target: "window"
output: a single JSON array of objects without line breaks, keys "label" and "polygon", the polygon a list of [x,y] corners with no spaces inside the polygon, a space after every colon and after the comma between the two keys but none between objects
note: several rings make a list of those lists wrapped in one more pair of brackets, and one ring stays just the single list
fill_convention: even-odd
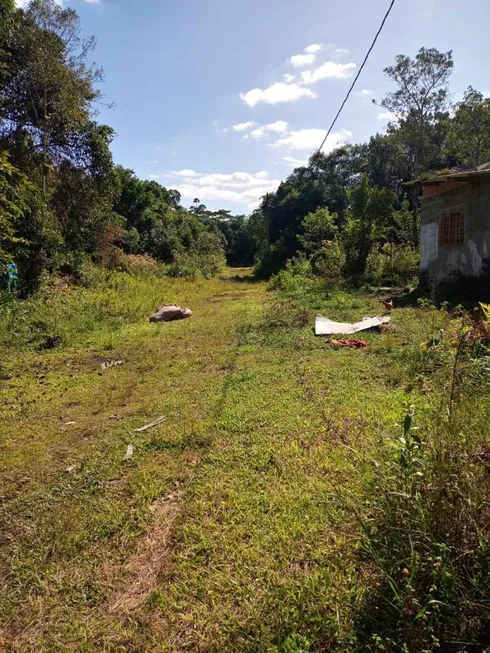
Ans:
[{"label": "window", "polygon": [[441,215],[439,231],[439,243],[441,247],[453,247],[462,245],[464,241],[464,214],[461,212],[455,212]]}]

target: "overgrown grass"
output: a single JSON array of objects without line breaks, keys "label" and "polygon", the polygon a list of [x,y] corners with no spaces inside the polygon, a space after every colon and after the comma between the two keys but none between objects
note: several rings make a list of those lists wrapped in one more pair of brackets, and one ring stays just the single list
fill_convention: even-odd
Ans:
[{"label": "overgrown grass", "polygon": [[[486,444],[490,410],[484,349],[456,347],[461,318],[428,306],[394,310],[392,329],[362,335],[370,346],[364,351],[335,349],[312,332],[315,312],[340,320],[358,319],[383,309],[376,297],[323,288],[289,288],[271,291],[242,272],[206,282],[100,273],[85,289],[50,284],[40,296],[14,309],[25,312],[13,335],[2,322],[4,346],[0,464],[1,493],[0,616],[5,651],[267,651],[276,652],[437,650],[476,651],[485,647],[487,512]],[[174,301],[194,309],[192,319],[167,325],[148,324],[147,318],[159,303]],[[37,348],[47,334],[64,338],[60,347],[42,352]],[[133,430],[162,415],[165,422],[141,434]],[[101,361],[123,359],[123,365],[102,371]],[[396,426],[415,404],[413,422]],[[134,445],[133,458],[123,461],[129,443]],[[32,331],[34,321],[44,322],[39,336]]]}]

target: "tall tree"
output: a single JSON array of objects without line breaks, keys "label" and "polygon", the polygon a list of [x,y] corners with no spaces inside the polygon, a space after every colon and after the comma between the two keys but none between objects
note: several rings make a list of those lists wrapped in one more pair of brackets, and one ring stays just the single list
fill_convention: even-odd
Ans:
[{"label": "tall tree", "polygon": [[467,166],[475,167],[490,160],[490,98],[484,98],[483,94],[475,90],[470,86],[466,91],[462,101],[457,104],[454,118],[450,121],[449,136],[449,148],[459,162]]},{"label": "tall tree", "polygon": [[363,175],[361,183],[349,192],[350,203],[345,237],[347,273],[354,275],[361,275],[365,272],[367,260],[375,241],[381,237],[391,216],[395,194],[388,190],[370,186],[367,175]]},{"label": "tall tree", "polygon": [[411,166],[411,174],[417,177],[424,168],[431,167],[440,159],[445,135],[444,122],[449,106],[449,96],[448,83],[453,67],[452,51],[443,53],[434,48],[421,48],[414,59],[404,55],[397,55],[395,65],[385,68],[384,72],[397,86],[396,90],[387,94],[380,104],[396,116],[399,125],[392,123],[390,131],[395,134]]},{"label": "tall tree", "polygon": [[72,159],[77,154],[79,142],[77,135],[90,118],[94,102],[100,98],[100,92],[96,87],[102,73],[97,67],[88,63],[87,58],[95,44],[95,39],[82,39],[80,35],[80,19],[74,10],[61,7],[53,0],[33,0],[23,14],[16,27],[10,54],[9,70],[1,89],[0,102],[1,133],[5,135],[21,130],[28,135],[33,150],[40,153],[42,164],[41,173],[43,197],[47,196],[47,177],[51,162],[57,163],[62,159]]},{"label": "tall tree", "polygon": [[11,39],[14,26],[16,13],[15,10],[14,0],[0,0],[0,83],[1,85],[9,66],[9,48],[11,45]]},{"label": "tall tree", "polygon": [[12,254],[17,247],[25,245],[26,241],[18,234],[18,222],[23,216],[28,206],[26,199],[28,192],[34,190],[33,185],[29,183],[25,175],[10,163],[6,152],[0,152],[0,264],[12,259]]},{"label": "tall tree", "polygon": [[74,252],[78,254],[84,251],[92,252],[99,235],[109,222],[117,223],[119,218],[112,213],[112,204],[118,192],[117,181],[113,172],[113,164],[110,146],[114,132],[110,127],[89,122],[79,136],[79,150],[76,161],[65,160],[58,165],[50,204],[63,238],[65,252]]}]

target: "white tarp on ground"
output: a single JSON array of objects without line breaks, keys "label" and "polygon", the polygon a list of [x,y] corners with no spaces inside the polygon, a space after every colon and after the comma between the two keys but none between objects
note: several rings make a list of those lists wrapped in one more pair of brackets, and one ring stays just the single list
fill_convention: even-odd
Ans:
[{"label": "white tarp on ground", "polygon": [[360,322],[354,323],[341,323],[330,320],[321,315],[317,315],[315,325],[315,335],[338,335],[342,334],[349,335],[357,333],[357,332],[374,328],[379,327],[390,322],[391,316],[364,317]]}]

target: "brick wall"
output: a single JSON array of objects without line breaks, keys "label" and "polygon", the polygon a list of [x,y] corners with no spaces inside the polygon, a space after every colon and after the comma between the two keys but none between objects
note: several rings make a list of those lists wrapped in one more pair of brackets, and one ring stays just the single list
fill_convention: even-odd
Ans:
[{"label": "brick wall", "polygon": [[[479,277],[490,261],[490,179],[475,179],[437,186],[438,192],[423,193],[422,202],[421,261],[421,271],[427,273],[430,278],[443,279],[454,273]],[[441,215],[459,211],[464,214],[465,224],[464,242],[460,247],[439,247],[439,226]]]}]

